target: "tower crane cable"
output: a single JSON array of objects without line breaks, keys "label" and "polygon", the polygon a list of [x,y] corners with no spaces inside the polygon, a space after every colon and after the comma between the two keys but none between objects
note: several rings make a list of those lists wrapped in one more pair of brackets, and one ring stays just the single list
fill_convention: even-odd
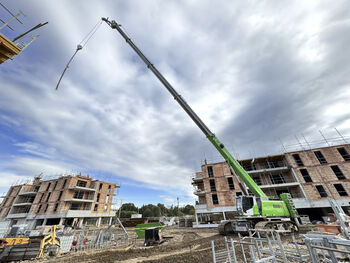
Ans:
[{"label": "tower crane cable", "polygon": [[101,21],[99,20],[89,32],[82,40],[77,46],[77,47],[74,53],[71,58],[70,58],[63,71],[56,86],[56,90],[57,90],[64,75],[70,64],[74,58],[78,51],[82,50],[84,46],[86,46],[88,42],[96,32],[99,28],[103,21]]}]

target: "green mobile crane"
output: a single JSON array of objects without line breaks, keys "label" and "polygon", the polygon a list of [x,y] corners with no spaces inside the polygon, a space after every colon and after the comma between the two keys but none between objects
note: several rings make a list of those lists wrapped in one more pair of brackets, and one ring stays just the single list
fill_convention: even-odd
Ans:
[{"label": "green mobile crane", "polygon": [[236,198],[236,207],[240,215],[233,220],[224,221],[220,224],[218,229],[221,234],[226,234],[230,232],[245,232],[249,229],[258,228],[272,228],[294,230],[298,230],[298,220],[299,216],[289,193],[284,193],[280,195],[280,199],[272,197],[268,197],[260,188],[235,159],[216,136],[202,121],[198,116],[157,69],[137,47],[121,28],[121,25],[113,20],[111,21],[106,18],[102,18],[112,29],[116,29],[147,66],[165,87],[200,129],[222,156],[230,167],[231,173],[237,175],[244,183],[252,193],[254,195],[250,197],[244,187],[239,183],[240,187],[245,195]]}]

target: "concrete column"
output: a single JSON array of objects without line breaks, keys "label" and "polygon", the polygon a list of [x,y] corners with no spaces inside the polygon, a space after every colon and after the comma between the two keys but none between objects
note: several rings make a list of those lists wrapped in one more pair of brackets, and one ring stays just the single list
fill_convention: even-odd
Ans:
[{"label": "concrete column", "polygon": [[77,219],[78,221],[78,226],[80,227],[84,226],[83,225],[84,218],[79,218]]},{"label": "concrete column", "polygon": [[63,224],[64,218],[60,218],[59,224],[57,225],[62,226]]},{"label": "concrete column", "polygon": [[47,218],[45,218],[43,222],[42,226],[45,226],[47,222]]},{"label": "concrete column", "polygon": [[225,221],[226,219],[225,212],[223,210],[222,214],[223,212],[223,217]]},{"label": "concrete column", "polygon": [[109,225],[113,224],[112,223],[112,217],[110,217],[109,222],[108,226]]},{"label": "concrete column", "polygon": [[101,221],[101,217],[99,217],[96,222],[96,227],[100,227]]},{"label": "concrete column", "polygon": [[195,212],[196,224],[199,225],[198,218],[198,214],[196,213]]}]

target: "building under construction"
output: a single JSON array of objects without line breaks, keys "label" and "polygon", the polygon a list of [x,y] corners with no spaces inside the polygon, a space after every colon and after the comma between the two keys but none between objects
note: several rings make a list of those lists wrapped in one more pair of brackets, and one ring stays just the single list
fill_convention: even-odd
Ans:
[{"label": "building under construction", "polygon": [[[241,165],[265,193],[267,196],[278,196],[282,193],[291,193],[296,207],[300,214],[309,216],[311,220],[319,220],[331,210],[327,197],[337,200],[338,204],[342,206],[345,212],[350,212],[350,144],[342,144],[340,145],[323,147],[319,148],[311,148],[298,151],[292,151],[281,154],[269,156],[239,160]],[[198,200],[195,207],[197,224],[206,223],[220,219],[226,219],[236,211],[235,203],[236,197],[242,194],[237,178],[231,173],[228,165],[224,162],[218,162],[216,163],[206,163],[202,165],[202,170],[196,173],[192,180],[195,190],[194,194],[198,196]]]},{"label": "building under construction", "polygon": [[[49,22],[44,22],[46,23],[41,23],[31,28],[25,32],[19,35],[12,39],[10,39],[4,35],[5,34],[0,33],[0,65],[9,59],[12,60],[18,55],[38,37],[38,35],[31,35],[29,40],[25,40],[29,33],[30,33],[43,26]],[[0,31],[6,28],[12,31],[15,31],[12,27],[12,22],[17,21],[21,26],[24,23],[18,18],[25,15],[20,11],[16,14],[12,13],[4,4],[0,3],[0,8],[6,11],[9,17],[7,20],[4,16],[4,19],[0,18],[0,22],[4,23],[0,27]]]},{"label": "building under construction", "polygon": [[47,180],[42,180],[39,176],[34,178],[33,184],[24,184],[12,186],[3,200],[0,206],[0,218],[11,220],[11,225],[19,225],[24,224],[28,225],[28,229],[34,229],[39,226],[52,225],[76,226],[91,225],[99,226],[102,224],[109,225],[115,213],[111,208],[113,201],[113,197],[120,186],[115,184],[95,180],[89,176],[77,175],[69,175]]}]

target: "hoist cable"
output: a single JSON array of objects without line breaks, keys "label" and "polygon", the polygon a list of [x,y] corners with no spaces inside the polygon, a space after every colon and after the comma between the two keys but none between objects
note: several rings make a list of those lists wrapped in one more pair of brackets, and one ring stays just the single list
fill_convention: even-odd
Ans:
[{"label": "hoist cable", "polygon": [[99,20],[97,24],[94,25],[94,26],[89,32],[77,46],[77,47],[74,53],[66,65],[66,66],[63,71],[56,86],[56,90],[57,90],[64,75],[70,64],[79,50],[81,50],[88,42],[94,34],[95,34],[99,27],[102,23],[103,22]]}]

